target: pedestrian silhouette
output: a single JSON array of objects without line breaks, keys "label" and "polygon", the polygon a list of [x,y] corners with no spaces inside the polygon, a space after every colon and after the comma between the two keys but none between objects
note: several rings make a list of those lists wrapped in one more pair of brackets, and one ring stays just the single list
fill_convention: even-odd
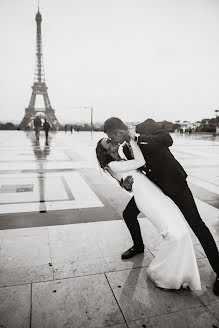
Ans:
[{"label": "pedestrian silhouette", "polygon": [[42,122],[40,117],[38,115],[34,120],[34,124],[36,139],[39,140],[41,127],[42,127]]},{"label": "pedestrian silhouette", "polygon": [[47,120],[46,118],[45,121],[43,125],[43,128],[45,132],[46,141],[46,145],[48,145],[48,137],[50,128],[50,124]]}]

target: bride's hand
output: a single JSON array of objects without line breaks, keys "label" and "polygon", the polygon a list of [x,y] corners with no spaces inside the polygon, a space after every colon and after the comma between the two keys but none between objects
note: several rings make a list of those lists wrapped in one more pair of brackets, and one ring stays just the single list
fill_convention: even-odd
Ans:
[{"label": "bride's hand", "polygon": [[127,176],[124,181],[122,178],[122,181],[120,183],[121,187],[125,189],[126,191],[131,192],[132,190],[133,181],[133,177],[131,176]]},{"label": "bride's hand", "polygon": [[131,139],[135,140],[136,131],[136,127],[134,126],[128,128],[129,135]]}]

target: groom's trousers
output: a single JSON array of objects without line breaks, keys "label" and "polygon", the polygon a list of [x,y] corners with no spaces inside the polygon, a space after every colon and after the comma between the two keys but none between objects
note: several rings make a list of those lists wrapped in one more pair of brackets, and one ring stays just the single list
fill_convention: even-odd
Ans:
[{"label": "groom's trousers", "polygon": [[[169,195],[165,192],[175,203],[179,208],[193,231],[199,240],[213,269],[219,276],[219,255],[217,247],[215,242],[208,228],[202,220],[200,216],[197,208],[192,194],[187,184],[181,191],[174,195]],[[144,246],[141,234],[139,223],[137,219],[138,214],[140,213],[136,205],[134,197],[129,201],[123,213],[124,219],[132,237],[134,243],[134,247],[140,249]]]}]

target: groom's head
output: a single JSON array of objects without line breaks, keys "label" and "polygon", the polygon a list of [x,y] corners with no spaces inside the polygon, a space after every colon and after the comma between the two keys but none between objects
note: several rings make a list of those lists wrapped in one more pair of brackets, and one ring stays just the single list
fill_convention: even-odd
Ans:
[{"label": "groom's head", "polygon": [[128,128],[120,119],[115,117],[110,117],[112,118],[107,119],[104,124],[104,131],[113,142],[122,144],[125,140],[128,141],[129,139]]}]

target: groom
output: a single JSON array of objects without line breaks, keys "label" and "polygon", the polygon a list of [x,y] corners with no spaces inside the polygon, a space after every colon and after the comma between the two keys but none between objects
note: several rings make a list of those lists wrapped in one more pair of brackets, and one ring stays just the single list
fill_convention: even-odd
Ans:
[{"label": "groom", "polygon": [[[187,174],[179,163],[170,152],[169,148],[173,143],[171,136],[152,119],[148,119],[136,126],[136,131],[139,135],[135,138],[141,150],[146,161],[146,167],[142,167],[142,171],[146,174],[149,179],[159,186],[162,191],[174,201],[181,211],[193,231],[199,240],[213,269],[217,276],[214,284],[213,291],[215,295],[219,296],[219,255],[217,247],[213,238],[209,230],[201,218],[197,208],[192,194],[186,182]],[[132,247],[122,254],[122,259],[128,259],[139,253],[145,252],[139,224],[137,218],[139,211],[135,202],[134,197],[131,198],[123,213],[123,217],[132,237],[134,244]],[[113,142],[120,144],[129,140],[129,136],[128,127],[118,118],[112,117],[104,122],[104,131]],[[132,177],[128,177],[123,181],[122,185],[126,190],[131,191]],[[132,158],[129,145],[127,142],[123,148],[123,150],[128,160]]]}]

